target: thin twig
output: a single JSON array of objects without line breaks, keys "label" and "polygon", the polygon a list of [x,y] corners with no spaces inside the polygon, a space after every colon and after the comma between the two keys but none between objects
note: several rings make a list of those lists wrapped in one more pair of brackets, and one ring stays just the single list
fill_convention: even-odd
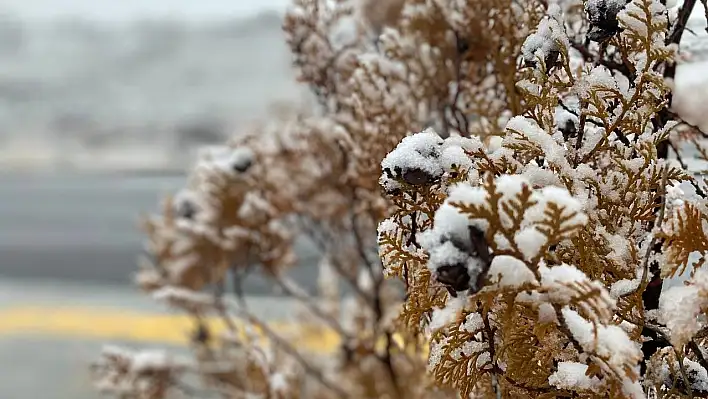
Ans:
[{"label": "thin twig", "polygon": [[707,23],[705,31],[708,32],[708,0],[701,0],[701,2],[704,8],[704,13],[706,20]]},{"label": "thin twig", "polygon": [[579,114],[579,125],[576,143],[575,146],[575,150],[579,152],[582,146],[583,136],[584,138],[584,132],[587,115],[583,110],[586,106],[585,102],[581,100],[580,105]]},{"label": "thin twig", "polygon": [[[571,42],[571,47],[578,51],[581,55],[585,61],[589,61],[596,62],[602,65],[611,70],[615,70],[623,74],[628,77],[632,78],[632,73],[626,65],[610,60],[603,59],[601,56],[596,59],[595,54],[582,44],[572,41]],[[631,82],[634,79],[630,79]]]},{"label": "thin twig", "polygon": [[708,362],[705,357],[702,351],[696,342],[694,338],[688,344],[689,348],[693,351],[700,364],[704,369],[708,370]]},{"label": "thin twig", "polygon": [[[217,313],[232,334],[236,335],[238,329],[234,322],[229,316],[226,310],[226,306],[223,299],[224,291],[224,285],[223,280],[219,280],[214,291],[214,307]],[[244,310],[246,309],[244,306]]]},{"label": "thin twig", "polygon": [[[365,252],[365,248],[362,237],[361,237],[357,223],[358,218],[354,211],[350,211],[350,218],[352,225],[352,233],[355,240],[355,246],[358,254],[362,261],[364,265],[367,269],[373,281],[381,280],[377,276],[375,270],[374,264],[369,259]],[[356,199],[352,193],[352,209]]]},{"label": "thin twig", "polygon": [[[486,312],[482,309],[482,317],[486,336],[487,336],[489,349],[490,360],[492,368],[492,384],[495,394],[496,399],[501,399],[501,388],[498,381],[497,377],[498,371],[497,373],[498,367],[496,358],[495,337],[495,330],[491,326],[488,315],[488,312]],[[481,303],[478,302],[478,305],[481,309],[482,307]]]},{"label": "thin twig", "polygon": [[[648,284],[649,266],[649,259],[657,240],[656,233],[652,231],[652,237],[644,256],[643,261],[643,269],[642,276],[638,289],[645,290]],[[661,192],[660,197],[662,198],[659,213],[656,224],[654,225],[652,230],[661,229],[663,222],[666,205],[665,193],[666,195],[666,188],[668,177],[668,167],[664,167],[661,186]]]},{"label": "thin twig", "polygon": [[686,165],[681,156],[680,152],[676,147],[674,143],[667,139],[667,142],[669,146],[674,153],[676,157],[676,159],[680,164],[682,168],[682,169],[686,170],[688,169]]},{"label": "thin twig", "polygon": [[291,356],[302,366],[304,371],[313,377],[326,388],[337,394],[342,398],[349,398],[351,395],[327,379],[320,370],[310,364],[302,355],[302,354],[289,343],[270,329],[268,325],[260,320],[248,311],[239,309],[239,313],[252,324],[258,327],[266,335],[269,340]]},{"label": "thin twig", "polygon": [[693,399],[693,391],[691,382],[688,377],[685,367],[683,363],[683,357],[676,348],[672,346],[672,348],[679,364],[680,371],[684,382],[684,385],[687,389],[687,394],[689,399]]},{"label": "thin twig", "polygon": [[666,44],[676,44],[680,43],[682,36],[694,7],[697,0],[685,0],[679,11],[677,19],[674,25],[674,28],[666,39]]},{"label": "thin twig", "polygon": [[[331,262],[332,266],[337,273],[351,288],[354,292],[356,294],[367,303],[370,303],[371,297],[360,288],[355,278],[352,277],[342,266],[336,258],[332,258]],[[311,227],[302,219],[297,220],[299,226],[314,242],[317,245],[318,249],[321,253],[334,252],[336,251],[323,235],[325,234],[318,234],[315,228]]]},{"label": "thin twig", "polygon": [[386,339],[386,352],[383,361],[386,367],[389,374],[394,391],[397,398],[403,398],[401,391],[397,375],[394,368],[391,355],[393,348],[393,339],[391,331],[387,331],[385,335]]},{"label": "thin twig", "polygon": [[679,115],[675,112],[668,110],[666,111],[667,115],[672,118],[678,120],[678,125],[683,125],[687,126],[700,135],[704,138],[708,138],[708,133],[704,132],[701,128],[696,125],[690,123],[686,121]]},{"label": "thin twig", "polygon": [[284,281],[284,277],[280,276],[274,279],[277,285],[288,295],[303,303],[318,317],[324,321],[339,334],[344,338],[348,338],[348,334],[344,330],[339,322],[331,316],[322,311],[312,298],[292,288],[296,283],[290,280]]}]

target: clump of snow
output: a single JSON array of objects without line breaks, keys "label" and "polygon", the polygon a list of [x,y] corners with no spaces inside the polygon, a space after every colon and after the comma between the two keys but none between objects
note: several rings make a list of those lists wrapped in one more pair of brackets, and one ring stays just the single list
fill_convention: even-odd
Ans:
[{"label": "clump of snow", "polygon": [[433,309],[431,321],[428,326],[429,332],[434,332],[452,323],[458,316],[460,311],[463,310],[467,300],[467,296],[460,296],[456,297],[449,297],[444,307],[442,308],[437,308]]},{"label": "clump of snow", "polygon": [[466,316],[464,323],[459,328],[463,329],[468,332],[477,332],[483,328],[483,321],[482,316],[478,313],[471,313]]},{"label": "clump of snow", "polygon": [[610,289],[610,295],[616,299],[623,296],[627,295],[637,290],[641,282],[641,278],[637,278],[633,279],[625,279],[619,280],[613,284]]},{"label": "clump of snow", "polygon": [[440,267],[450,265],[465,264],[470,256],[459,248],[451,241],[443,241],[442,243],[432,246],[428,249],[429,253],[429,258],[428,265],[433,271],[438,269]]},{"label": "clump of snow", "polygon": [[548,380],[549,384],[559,389],[564,389],[578,391],[594,391],[600,386],[601,382],[597,377],[589,377],[586,373],[588,369],[587,365],[581,363],[566,361],[558,362],[557,371],[550,375]]},{"label": "clump of snow", "polygon": [[479,254],[480,248],[486,247],[488,253],[488,245],[484,236],[487,226],[485,220],[477,219],[472,219],[462,213],[453,203],[477,204],[482,205],[487,201],[487,194],[484,189],[466,184],[458,184],[450,190],[450,195],[435,213],[433,228],[426,231],[420,235],[420,242],[423,248],[429,253],[428,268],[435,273],[437,280],[447,285],[451,284],[459,286],[455,290],[462,290],[463,285],[475,286],[478,278],[488,267],[488,254]]},{"label": "clump of snow", "polygon": [[[581,271],[572,265],[562,264],[548,268],[542,265],[539,269],[541,276],[541,284],[544,288],[546,292],[547,298],[550,302],[561,304],[565,304],[569,303],[578,296],[578,291],[572,287],[580,285],[586,286],[597,292],[598,298],[609,310],[614,307],[615,302],[610,296],[603,284],[597,281],[592,281]],[[587,310],[594,314],[594,309],[588,306]],[[582,301],[579,305],[586,308]]]},{"label": "clump of snow", "polygon": [[670,332],[670,337],[672,344],[679,347],[687,342],[703,327],[704,323],[700,322],[698,317],[708,305],[708,271],[699,269],[693,277],[689,280],[689,285],[683,286],[672,287],[663,292],[660,298],[659,311],[659,320],[666,325]]},{"label": "clump of snow", "polygon": [[396,232],[398,228],[398,226],[394,219],[388,218],[379,223],[377,231],[379,237],[386,235],[392,234]]},{"label": "clump of snow", "polygon": [[587,276],[581,271],[575,267],[567,264],[563,264],[549,268],[545,267],[541,268],[542,284],[546,286],[550,286],[558,284],[563,284],[583,282],[588,280]]},{"label": "clump of snow", "polygon": [[502,194],[502,200],[509,200],[521,193],[523,189],[529,187],[528,181],[525,176],[519,175],[500,175],[495,181],[495,185],[496,191]]},{"label": "clump of snow", "polygon": [[398,188],[400,188],[394,177],[402,177],[407,173],[415,172],[423,174],[421,179],[427,177],[429,181],[440,177],[443,172],[439,162],[439,158],[444,140],[436,133],[431,129],[427,129],[419,133],[406,137],[385,157],[381,163],[382,168],[384,172],[381,179],[382,186],[388,191]]},{"label": "clump of snow", "polygon": [[217,146],[207,148],[201,151],[200,161],[197,167],[212,170],[217,170],[227,174],[234,175],[245,172],[250,168],[254,161],[254,153],[250,148],[244,147]]},{"label": "clump of snow", "polygon": [[101,392],[116,394],[120,396],[128,395],[136,397],[147,397],[153,394],[154,384],[165,384],[177,375],[193,365],[191,360],[179,358],[164,350],[158,349],[134,350],[116,346],[103,346],[100,360],[96,364],[96,386]]},{"label": "clump of snow", "polygon": [[452,136],[445,139],[440,158],[441,166],[447,171],[455,167],[457,167],[463,170],[469,170],[473,165],[472,160],[468,154],[483,150],[484,147],[481,141],[478,137],[472,137],[468,138],[459,136]]},{"label": "clump of snow", "polygon": [[675,183],[666,187],[666,194],[665,201],[668,209],[672,209],[677,208],[683,206],[685,201],[686,195],[680,186],[680,183]]},{"label": "clump of snow", "polygon": [[145,350],[135,353],[132,357],[131,368],[134,372],[139,373],[163,370],[169,368],[172,362],[171,356],[164,350]]},{"label": "clump of snow", "polygon": [[564,227],[572,225],[584,225],[587,221],[587,216],[583,212],[583,204],[570,194],[567,189],[553,186],[543,187],[541,191],[541,198],[538,199],[539,202],[537,206],[541,205],[546,206],[551,203],[562,209],[565,217],[572,213],[574,216],[563,223]]},{"label": "clump of snow", "polygon": [[[704,392],[708,392],[708,371],[697,362],[687,358],[683,358],[683,365],[689,380],[691,388],[697,391]],[[659,372],[659,376],[667,386],[673,386],[675,378],[683,379],[683,375],[677,375],[676,371],[680,369],[679,361],[674,360],[671,368],[667,363],[664,362],[660,371]]]},{"label": "clump of snow", "polygon": [[[436,212],[433,228],[420,235],[420,242],[430,255],[428,265],[431,271],[436,271],[443,267],[465,265],[470,279],[470,285],[474,286],[481,272],[491,265],[478,252],[480,248],[471,234],[474,230],[483,235],[491,223],[499,223],[508,228],[513,227],[512,214],[506,211],[493,215],[489,211],[491,195],[486,187],[476,187],[461,183],[451,188],[447,199]],[[553,186],[532,190],[527,179],[520,175],[502,175],[495,179],[493,190],[500,195],[500,209],[504,209],[519,199],[524,191],[530,195],[532,205],[524,210],[521,226],[513,238],[515,246],[521,253],[522,259],[517,259],[519,265],[536,258],[546,245],[557,244],[548,242],[548,238],[537,225],[547,222],[547,208],[552,204],[568,219],[563,221],[561,228],[568,232],[587,221],[587,217],[582,211],[582,205],[564,189]],[[500,258],[488,275],[496,277],[498,283],[502,285],[514,285],[526,281],[534,281],[527,266],[521,267],[511,266],[509,259]],[[511,245],[503,235],[497,234],[494,238],[498,248],[509,249]],[[460,211],[460,207],[477,210],[479,216],[464,214]],[[488,247],[486,240],[482,245]]]},{"label": "clump of snow", "polygon": [[191,220],[197,218],[197,216],[207,208],[206,204],[201,194],[191,189],[182,189],[176,194],[172,200],[173,209],[177,217]]},{"label": "clump of snow", "polygon": [[411,185],[429,184],[441,178],[445,172],[449,172],[456,167],[467,171],[472,165],[472,161],[467,154],[480,150],[483,146],[479,138],[466,138],[454,136],[443,140],[431,127],[418,133],[404,138],[383,160],[381,164],[383,172],[379,182],[387,192],[392,192],[401,188],[400,179]]},{"label": "clump of snow", "polygon": [[607,361],[608,365],[616,371],[625,371],[627,366],[637,364],[642,358],[642,354],[640,345],[632,340],[621,327],[614,325],[610,325],[594,324],[580,316],[577,312],[566,306],[561,310],[568,328],[583,350],[590,353],[595,353]]},{"label": "clump of snow", "polygon": [[525,263],[511,256],[505,255],[500,255],[493,258],[488,274],[491,283],[503,287],[516,287],[528,283],[538,283],[532,271],[527,267]]},{"label": "clump of snow", "polygon": [[194,311],[203,311],[210,308],[214,305],[214,296],[184,288],[172,286],[165,286],[153,292],[152,295],[155,300],[166,303],[177,308],[186,309]]},{"label": "clump of snow", "polygon": [[618,82],[608,69],[603,66],[595,66],[588,74],[584,74],[579,81],[574,87],[575,92],[580,98],[585,99],[590,98],[591,94],[598,91],[619,91]]},{"label": "clump of snow", "polygon": [[287,376],[281,372],[276,372],[271,374],[268,381],[270,388],[272,394],[279,396],[284,395],[289,391],[290,387]]},{"label": "clump of snow", "polygon": [[506,130],[516,134],[512,135],[507,135],[504,140],[505,143],[513,144],[523,138],[527,141],[537,146],[542,150],[547,161],[552,163],[564,170],[570,170],[571,168],[566,157],[567,149],[547,132],[542,129],[536,122],[531,119],[521,116],[515,116],[506,124]]},{"label": "clump of snow", "polygon": [[531,227],[524,228],[517,232],[514,238],[516,243],[526,260],[530,260],[539,254],[542,247],[547,241],[547,237],[532,225]]},{"label": "clump of snow", "polygon": [[534,63],[541,59],[546,63],[552,62],[554,58],[557,58],[560,52],[565,51],[569,48],[569,42],[564,30],[561,15],[560,6],[553,4],[548,7],[548,15],[540,21],[536,31],[527,37],[523,44],[521,49],[522,55],[527,62]]}]

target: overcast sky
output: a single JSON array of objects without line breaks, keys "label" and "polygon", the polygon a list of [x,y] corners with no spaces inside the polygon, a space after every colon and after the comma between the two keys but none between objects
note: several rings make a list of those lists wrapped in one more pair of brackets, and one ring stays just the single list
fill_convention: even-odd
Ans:
[{"label": "overcast sky", "polygon": [[174,17],[199,20],[203,19],[228,17],[253,13],[267,9],[284,9],[291,0],[0,0],[0,13],[9,13],[36,20],[44,20],[59,16],[80,16],[85,18],[119,22],[144,17]]}]

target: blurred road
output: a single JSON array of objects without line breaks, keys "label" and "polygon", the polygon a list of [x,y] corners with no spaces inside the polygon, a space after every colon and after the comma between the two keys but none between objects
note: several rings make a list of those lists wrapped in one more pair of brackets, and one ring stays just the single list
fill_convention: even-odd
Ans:
[{"label": "blurred road", "polygon": [[[0,277],[24,280],[49,280],[120,285],[131,284],[132,274],[136,269],[136,260],[141,251],[144,237],[138,229],[139,215],[159,209],[161,198],[182,188],[185,181],[184,176],[64,175],[20,176],[0,176]],[[310,288],[314,288],[316,273],[314,248],[306,243],[299,243],[296,249],[304,267],[298,269],[295,279]],[[245,295],[271,294],[270,286],[257,277],[249,277],[244,284]]]},{"label": "blurred road", "polygon": [[[89,365],[98,358],[102,345],[109,344],[123,345],[131,348],[150,347],[182,352],[186,350],[185,344],[193,326],[192,320],[164,308],[136,290],[95,284],[59,282],[21,282],[3,279],[0,283],[0,399],[87,399],[100,397],[91,384]],[[292,302],[278,298],[262,297],[248,298],[250,310],[262,319],[271,322],[271,326],[280,333],[291,330],[297,323],[296,307]],[[309,335],[299,344],[312,350],[327,351],[339,343],[330,335]]]},{"label": "blurred road", "polygon": [[[65,174],[34,176],[0,176],[0,399],[86,399],[100,397],[89,385],[88,364],[98,356],[102,343],[128,343],[132,345],[182,345],[191,327],[191,321],[170,312],[139,291],[132,283],[131,275],[136,269],[136,259],[142,248],[143,236],[137,229],[140,213],[156,211],[162,197],[180,188],[184,182],[183,176],[95,176]],[[293,325],[296,313],[292,303],[279,298],[265,281],[256,277],[248,277],[243,287],[253,312],[266,320],[281,322],[280,329]],[[312,247],[301,243],[297,247],[302,266],[297,268],[292,277],[310,290],[315,287],[317,270]],[[310,344],[331,348],[317,336]]]}]

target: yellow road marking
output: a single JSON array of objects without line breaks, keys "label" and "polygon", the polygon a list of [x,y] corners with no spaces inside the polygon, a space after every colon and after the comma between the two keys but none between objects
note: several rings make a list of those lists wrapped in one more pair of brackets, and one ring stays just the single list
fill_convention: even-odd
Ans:
[{"label": "yellow road marking", "polygon": [[[194,330],[194,320],[188,316],[142,313],[124,310],[75,307],[63,307],[53,308],[34,306],[23,306],[0,311],[0,336],[44,336],[106,340],[121,340],[161,344],[188,345],[190,332]],[[296,323],[274,322],[267,325],[280,335],[294,334],[298,332],[296,344],[299,348],[319,353],[331,352],[337,348],[341,338],[333,331],[316,327],[310,328]],[[226,331],[224,324],[216,318],[205,320],[212,333],[216,334]],[[244,324],[235,322],[243,338]]]},{"label": "yellow road marking", "polygon": [[[0,310],[0,338],[15,336],[29,337],[46,336],[56,338],[91,339],[101,341],[125,341],[144,343],[183,346],[189,345],[189,338],[195,327],[194,319],[185,315],[158,314],[111,308],[66,307],[22,306]],[[290,322],[276,321],[267,324],[270,329],[282,337],[295,337],[289,341],[298,349],[306,352],[320,354],[332,353],[340,346],[341,338],[335,331],[317,326]],[[214,317],[204,321],[215,336],[226,331],[226,327],[220,319]],[[240,337],[245,338],[244,322],[234,319]],[[399,347],[404,347],[403,339],[397,335],[392,338]],[[265,339],[263,332],[254,331],[257,338]],[[384,341],[377,342],[381,350]]]}]

